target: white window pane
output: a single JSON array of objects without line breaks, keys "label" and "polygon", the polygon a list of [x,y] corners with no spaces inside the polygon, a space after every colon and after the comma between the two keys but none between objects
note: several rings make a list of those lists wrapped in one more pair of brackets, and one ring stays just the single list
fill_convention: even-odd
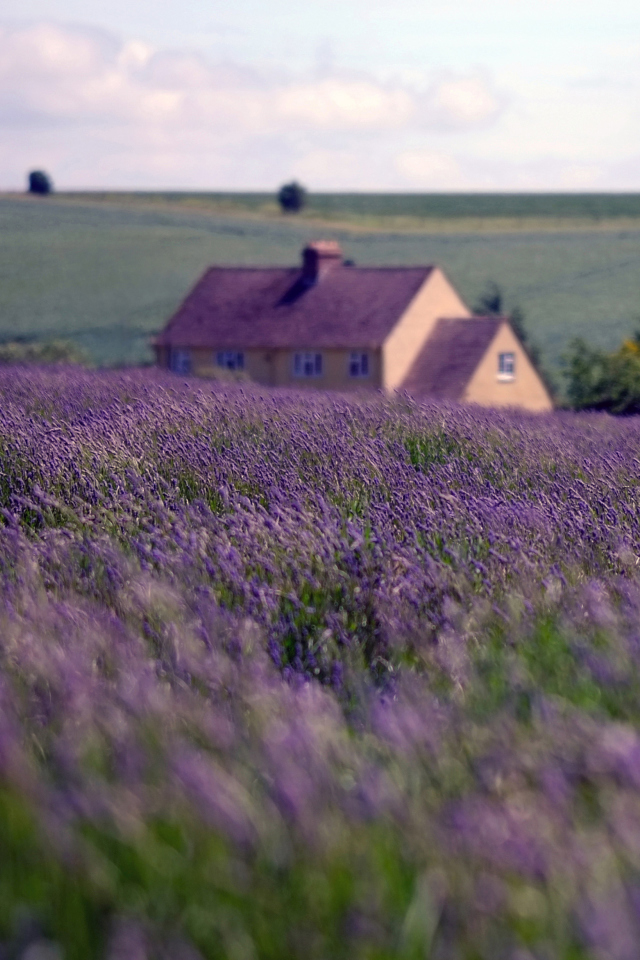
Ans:
[{"label": "white window pane", "polygon": [[515,369],[515,354],[511,352],[506,352],[504,353],[500,353],[498,357],[498,373],[503,376],[513,376]]}]

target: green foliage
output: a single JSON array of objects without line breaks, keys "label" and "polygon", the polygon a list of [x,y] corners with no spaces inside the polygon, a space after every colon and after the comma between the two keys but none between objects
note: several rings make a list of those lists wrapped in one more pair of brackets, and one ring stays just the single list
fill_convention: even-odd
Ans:
[{"label": "green foliage", "polygon": [[47,173],[41,170],[30,171],[28,178],[28,192],[34,194],[45,195],[50,194],[53,190],[52,180]]},{"label": "green foliage", "polygon": [[640,412],[640,334],[636,334],[634,340],[626,340],[618,350],[610,353],[590,346],[581,339],[576,339],[566,359],[566,373],[568,380],[568,397],[574,409],[588,409],[608,411],[613,414],[635,414]]},{"label": "green foliage", "polygon": [[288,213],[299,212],[304,206],[306,202],[306,189],[300,184],[295,181],[283,185],[278,192],[278,201],[284,213]]},{"label": "green foliage", "polygon": [[88,365],[89,359],[85,353],[73,343],[63,340],[54,340],[39,342],[32,342],[19,340],[0,343],[0,364],[67,364]]},{"label": "green foliage", "polygon": [[576,338],[571,345],[571,349],[565,359],[565,371],[568,381],[568,387],[567,392],[570,403],[576,409],[598,408],[605,397],[607,388],[606,383],[607,355],[604,351],[591,347],[581,338]]},{"label": "green foliage", "polygon": [[504,297],[503,292],[499,285],[494,281],[488,281],[484,291],[480,296],[473,308],[473,312],[478,315],[495,316],[504,314]]},{"label": "green foliage", "polygon": [[442,430],[436,433],[416,435],[410,435],[405,438],[405,446],[409,454],[411,464],[421,470],[427,470],[434,464],[445,464],[455,457],[471,461],[473,457],[472,449],[462,443],[456,438]]}]

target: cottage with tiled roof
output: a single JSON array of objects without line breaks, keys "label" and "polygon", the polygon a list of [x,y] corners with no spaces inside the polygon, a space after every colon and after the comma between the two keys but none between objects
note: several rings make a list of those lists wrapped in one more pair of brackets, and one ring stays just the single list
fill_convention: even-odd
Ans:
[{"label": "cottage with tiled roof", "polygon": [[154,342],[158,365],[183,373],[208,376],[217,368],[246,371],[251,379],[264,385],[346,390],[366,387],[496,406],[517,406],[539,411],[552,409],[550,397],[506,317],[473,317],[439,267],[362,268],[345,262],[337,242],[322,241],[307,245],[299,268],[238,268],[212,267],[207,271]]}]

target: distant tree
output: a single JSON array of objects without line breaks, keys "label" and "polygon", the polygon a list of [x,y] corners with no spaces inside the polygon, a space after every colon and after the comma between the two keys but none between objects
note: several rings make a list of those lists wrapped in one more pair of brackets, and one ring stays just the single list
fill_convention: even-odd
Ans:
[{"label": "distant tree", "polygon": [[283,185],[278,192],[278,201],[284,213],[298,212],[303,208],[306,202],[306,189],[295,181]]},{"label": "distant tree", "polygon": [[489,281],[486,285],[484,292],[481,294],[473,308],[473,313],[482,316],[491,316],[502,315],[504,312],[504,295],[499,285],[494,281]]},{"label": "distant tree", "polygon": [[610,353],[590,346],[581,339],[574,340],[565,361],[565,371],[568,381],[567,395],[574,409],[601,410],[620,415],[640,414],[640,331],[631,339],[627,340],[615,351]]},{"label": "distant tree", "polygon": [[47,173],[41,170],[35,170],[28,173],[28,192],[43,195],[50,194],[53,190],[53,184],[51,179]]}]

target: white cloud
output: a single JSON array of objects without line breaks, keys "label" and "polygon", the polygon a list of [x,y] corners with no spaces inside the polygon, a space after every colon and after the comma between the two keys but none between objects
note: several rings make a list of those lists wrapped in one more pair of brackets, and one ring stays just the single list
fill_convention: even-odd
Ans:
[{"label": "white cloud", "polygon": [[425,149],[413,149],[401,152],[396,159],[396,167],[409,186],[427,191],[434,190],[453,190],[464,188],[466,180],[458,160],[452,156]]},{"label": "white cloud", "polygon": [[411,120],[416,110],[415,99],[405,88],[388,89],[371,81],[342,79],[337,77],[313,83],[293,84],[278,91],[275,100],[277,113],[287,121],[299,122],[323,128],[365,128],[369,127],[388,128],[402,127]]},{"label": "white cloud", "polygon": [[117,60],[118,66],[125,71],[133,71],[143,68],[149,61],[153,53],[153,48],[149,45],[140,41],[133,40],[123,44],[119,52]]},{"label": "white cloud", "polygon": [[408,71],[401,75],[346,72],[328,56],[320,69],[305,74],[213,61],[195,50],[168,50],[92,28],[49,23],[0,27],[0,187],[22,187],[25,171],[38,165],[50,170],[58,187],[272,188],[292,175],[303,179],[311,189],[640,189],[639,135],[640,70],[625,69],[625,84],[577,84],[555,78],[525,83],[515,72],[495,78],[486,68]]},{"label": "white cloud", "polygon": [[497,91],[485,71],[476,70],[467,76],[457,76],[453,74],[445,74],[434,83],[426,96],[424,108],[426,122],[431,126],[444,130],[464,130],[488,125],[495,121],[506,105],[507,99],[505,95]]},{"label": "white cloud", "polygon": [[463,129],[496,117],[499,107],[486,79],[478,74],[468,77],[446,76],[430,87],[426,96],[406,84],[381,82],[372,77],[333,73],[313,79],[259,74],[246,68],[209,63],[202,55],[189,51],[157,51],[138,41],[120,42],[114,37],[98,30],[49,24],[0,29],[0,119],[22,125],[36,121],[79,123],[98,121],[103,123],[170,124],[175,128],[206,123],[209,127],[250,131],[261,134],[288,131],[293,127],[322,131],[397,130],[419,120],[436,128]]},{"label": "white cloud", "polygon": [[0,30],[0,122],[10,122],[18,126],[48,123],[122,122],[160,120],[175,112],[179,105],[180,95],[176,90],[147,88],[135,84],[135,74],[151,55],[141,44],[120,44],[108,34],[84,28],[65,28],[50,24],[40,24],[35,26]]},{"label": "white cloud", "polygon": [[89,29],[64,28],[54,24],[42,23],[20,28],[0,27],[0,76],[3,81],[22,78],[26,68],[30,80],[54,82],[84,79],[94,73],[97,63],[117,53],[118,43],[107,34]]},{"label": "white cloud", "polygon": [[566,189],[572,191],[576,191],[597,189],[598,185],[602,178],[603,170],[598,164],[572,164],[565,167],[561,172],[562,186]]}]

